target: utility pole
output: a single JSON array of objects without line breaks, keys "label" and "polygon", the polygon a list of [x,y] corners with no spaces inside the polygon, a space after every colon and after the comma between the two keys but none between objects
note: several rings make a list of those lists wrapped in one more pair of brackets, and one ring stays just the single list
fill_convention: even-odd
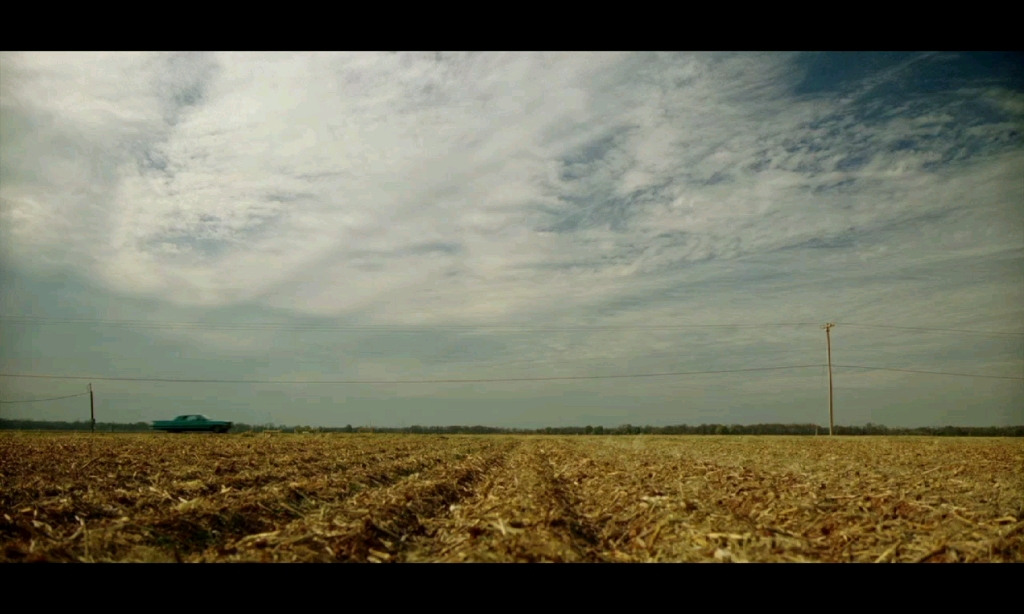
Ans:
[{"label": "utility pole", "polygon": [[833,390],[832,375],[831,356],[830,333],[830,329],[835,326],[835,323],[827,323],[821,327],[826,331],[828,364],[829,386],[829,436],[833,435],[834,422],[833,405]]},{"label": "utility pole", "polygon": [[95,433],[95,423],[94,406],[94,402],[92,384],[89,382],[88,389],[90,397],[90,403],[91,425],[91,432]]}]

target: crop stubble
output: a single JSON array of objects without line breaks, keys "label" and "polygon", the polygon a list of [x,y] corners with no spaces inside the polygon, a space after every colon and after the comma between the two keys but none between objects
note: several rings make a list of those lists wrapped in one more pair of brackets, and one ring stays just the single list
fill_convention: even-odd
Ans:
[{"label": "crop stubble", "polygon": [[1024,561],[1024,441],[1009,439],[841,437],[619,437],[329,435],[221,436],[199,435],[108,435],[4,433],[0,437],[0,561],[306,561],[310,562],[529,561],[577,562],[742,561]]}]

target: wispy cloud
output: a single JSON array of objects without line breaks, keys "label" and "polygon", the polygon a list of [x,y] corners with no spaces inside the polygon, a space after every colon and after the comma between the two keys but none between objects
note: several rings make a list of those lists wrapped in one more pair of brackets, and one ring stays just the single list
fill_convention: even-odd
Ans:
[{"label": "wispy cloud", "polygon": [[[215,355],[260,358],[281,347],[280,369],[304,359],[341,373],[593,372],[778,362],[783,351],[820,353],[821,331],[753,330],[656,335],[617,331],[520,337],[495,332],[447,336],[428,327],[450,324],[541,323],[658,324],[841,320],[1022,330],[1024,231],[1024,90],[1018,73],[982,69],[970,56],[937,54],[621,54],[617,53],[421,54],[0,54],[0,111],[3,138],[0,162],[0,248],[5,266],[28,275],[66,269],[126,301],[151,301],[171,313],[274,313],[326,322],[422,325],[422,343],[400,336],[335,336],[300,343],[276,334],[182,330],[149,333]],[[863,361],[911,363],[1012,370],[1020,354],[1010,346],[984,356],[962,339],[863,329],[854,338],[866,344]],[[897,374],[858,374],[858,381],[893,382]],[[345,343],[347,359],[331,361]]]}]

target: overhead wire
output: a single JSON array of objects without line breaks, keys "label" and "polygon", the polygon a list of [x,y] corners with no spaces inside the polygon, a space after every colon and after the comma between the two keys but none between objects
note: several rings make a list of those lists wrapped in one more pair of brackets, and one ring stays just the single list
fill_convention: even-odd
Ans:
[{"label": "overhead wire", "polygon": [[842,365],[834,364],[832,368],[850,368],[872,370],[894,371],[903,372],[940,375],[957,376],[981,378],[1003,379],[1012,380],[1024,381],[1024,377],[999,376],[995,375],[972,374],[943,372],[897,368],[861,366],[853,365]]},{"label": "overhead wire", "polygon": [[163,378],[72,376],[63,376],[48,374],[22,374],[0,373],[1,377],[11,377],[108,381],[131,381],[177,383],[221,383],[244,384],[417,384],[540,381],[605,379],[635,378],[747,372],[808,368],[818,368],[820,364],[721,370],[626,374],[595,375],[585,376],[565,376],[502,378],[440,379],[420,380],[263,380],[187,379]]},{"label": "overhead wire", "polygon": [[[385,324],[339,324],[276,322],[225,322],[189,321],[120,320],[79,318],[51,318],[35,316],[0,316],[0,320],[14,323],[47,325],[60,324],[82,324],[160,329],[173,329],[190,328],[223,330],[310,331],[356,331],[423,332],[428,330],[477,331],[518,331],[531,332],[617,330],[676,330],[699,329],[743,329],[775,327],[819,326],[814,322],[776,322],[772,323],[680,324],[649,325],[639,324],[573,325],[489,324],[437,324],[429,323]],[[1024,336],[1024,332],[1000,331],[988,331],[935,327],[915,327],[838,321],[836,325],[843,326],[915,331],[941,332],[1005,336]]]},{"label": "overhead wire", "polygon": [[890,329],[941,332],[947,332],[986,335],[1024,336],[1024,333],[1004,331],[984,331],[946,328],[924,327],[915,327],[897,326],[873,324],[864,324],[844,322],[838,322],[837,324],[843,326]]},{"label": "overhead wire", "polygon": [[90,393],[87,392],[71,395],[42,399],[15,400],[13,401],[0,401],[0,403],[6,404],[13,403],[24,403],[37,402],[57,400],[71,398],[86,395]]},{"label": "overhead wire", "polygon": [[540,332],[563,331],[612,330],[674,330],[699,329],[785,327],[818,325],[811,322],[788,322],[753,324],[685,324],[663,325],[551,325],[507,324],[442,324],[420,323],[398,324],[332,324],[271,322],[247,322],[227,323],[192,321],[111,320],[76,318],[46,318],[27,316],[0,316],[0,321],[28,324],[84,324],[162,329],[185,328],[204,328],[224,330],[272,330],[307,331],[380,331],[399,332],[405,330],[421,331],[425,329],[469,331],[536,331]]},{"label": "overhead wire", "polygon": [[[110,381],[129,381],[175,383],[219,383],[242,384],[371,384],[376,385],[399,384],[470,383],[500,382],[580,380],[637,378],[768,371],[807,368],[818,368],[826,365],[816,364],[717,370],[624,374],[503,378],[430,379],[418,380],[279,380],[162,378],[82,376],[67,376],[48,374],[32,374],[0,373],[0,377],[8,377]],[[873,370],[894,371],[940,375],[1017,380],[1024,380],[1024,377],[1018,377],[931,371],[884,367],[832,364],[833,368],[851,368]]]}]

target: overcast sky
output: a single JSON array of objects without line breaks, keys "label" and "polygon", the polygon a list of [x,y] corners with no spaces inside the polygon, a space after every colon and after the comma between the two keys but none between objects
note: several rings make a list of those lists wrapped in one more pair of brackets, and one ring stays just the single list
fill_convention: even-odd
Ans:
[{"label": "overcast sky", "polygon": [[[871,54],[431,53],[254,54],[4,53],[0,57],[0,367],[3,373],[160,378],[291,380],[398,380],[589,376],[823,365],[826,359],[824,323],[831,320],[834,364],[1024,378],[1024,79],[1021,56],[993,54]],[[233,421],[330,425],[482,424],[504,426],[828,422],[828,386],[823,366],[785,370],[623,379],[425,384],[188,384],[94,380],[98,421],[146,421],[194,412]],[[1021,424],[1024,420],[1024,382],[836,367],[834,371],[836,423],[901,426]],[[82,392],[87,381],[0,377],[0,401],[39,399]],[[64,400],[0,405],[3,418],[88,419],[88,396]],[[854,324],[996,331],[991,335],[862,327]]]}]

